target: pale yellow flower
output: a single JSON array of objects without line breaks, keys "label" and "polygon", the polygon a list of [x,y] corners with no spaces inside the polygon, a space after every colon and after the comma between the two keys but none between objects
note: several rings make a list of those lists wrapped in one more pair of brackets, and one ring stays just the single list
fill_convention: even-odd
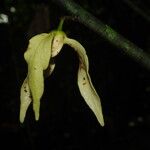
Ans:
[{"label": "pale yellow flower", "polygon": [[24,57],[28,65],[28,73],[26,79],[25,79],[21,88],[21,93],[20,100],[21,98],[20,109],[20,122],[24,122],[24,117],[25,119],[26,112],[31,102],[33,102],[33,108],[35,115],[35,120],[39,120],[40,101],[44,91],[44,76],[43,72],[47,69],[49,75],[53,72],[55,65],[50,63],[51,58],[55,57],[58,54],[62,48],[64,44],[66,44],[70,46],[77,52],[79,59],[78,79],[78,84],[80,92],[86,102],[91,109],[94,113],[97,118],[97,119],[102,126],[104,126],[104,122],[103,117],[101,104],[100,99],[92,83],[88,71],[89,73],[89,64],[85,49],[84,48],[79,42],[73,39],[68,38],[64,32],[60,31],[53,31],[49,33],[45,33],[37,35],[30,39],[29,44],[27,50],[24,55]]}]

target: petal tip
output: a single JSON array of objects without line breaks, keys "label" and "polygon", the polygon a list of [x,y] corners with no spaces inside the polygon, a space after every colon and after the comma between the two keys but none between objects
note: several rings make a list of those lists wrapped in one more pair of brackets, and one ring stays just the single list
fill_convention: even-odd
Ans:
[{"label": "petal tip", "polygon": [[20,114],[19,120],[21,124],[24,122],[24,116],[23,118]]},{"label": "petal tip", "polygon": [[40,104],[33,104],[33,108],[35,116],[35,120],[38,121],[39,119],[39,114],[40,108]]},{"label": "petal tip", "polygon": [[100,124],[103,128],[105,124],[103,119],[100,123]]}]

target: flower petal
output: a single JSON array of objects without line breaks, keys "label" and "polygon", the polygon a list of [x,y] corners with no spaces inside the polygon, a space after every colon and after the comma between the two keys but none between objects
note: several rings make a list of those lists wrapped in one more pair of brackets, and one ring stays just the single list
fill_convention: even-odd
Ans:
[{"label": "flower petal", "polygon": [[27,78],[26,78],[23,83],[21,88],[20,103],[20,122],[23,123],[24,121],[24,117],[25,119],[26,112],[32,100],[31,93],[29,87],[28,81]]},{"label": "flower petal", "polygon": [[62,31],[53,31],[54,35],[52,49],[52,57],[54,57],[59,53],[62,48],[64,43],[65,33]]},{"label": "flower petal", "polygon": [[46,78],[50,76],[53,72],[55,67],[55,64],[54,63],[50,63],[48,67],[44,72],[44,77]]},{"label": "flower petal", "polygon": [[41,34],[37,35],[30,39],[29,45],[27,50],[24,55],[26,61],[28,65],[28,81],[30,89],[32,94],[33,100],[33,108],[35,115],[35,119],[37,120],[39,119],[40,101],[44,91],[44,82],[43,71],[47,69],[51,57],[52,39],[54,38],[54,34],[52,33],[48,34],[44,33],[45,34]]},{"label": "flower petal", "polygon": [[92,110],[96,116],[99,122],[103,127],[104,125],[104,121],[103,117],[101,104],[100,99],[97,93],[92,84],[88,71],[89,69],[88,58],[85,51],[84,47],[77,41],[73,39],[70,39],[66,37],[64,41],[64,43],[69,45],[78,53],[79,59],[80,63],[79,61],[78,78],[78,83],[79,89],[81,93],[81,94],[85,100],[88,105]]}]

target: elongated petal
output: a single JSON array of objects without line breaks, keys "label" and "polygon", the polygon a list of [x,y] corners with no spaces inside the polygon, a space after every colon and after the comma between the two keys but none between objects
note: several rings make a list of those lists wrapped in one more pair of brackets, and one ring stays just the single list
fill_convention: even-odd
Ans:
[{"label": "elongated petal", "polygon": [[[37,66],[36,65],[35,69],[30,71],[30,73],[28,73],[29,79],[28,78],[30,88],[31,90],[32,95],[33,99],[33,108],[35,115],[35,119],[38,120],[39,118],[40,104],[40,100],[43,94],[44,90],[44,81],[43,72],[42,68],[41,68]],[[30,65],[28,68],[30,69]]]},{"label": "elongated petal", "polygon": [[92,110],[96,116],[99,122],[103,127],[104,125],[104,121],[103,117],[101,104],[100,99],[96,91],[93,86],[88,72],[89,66],[88,62],[88,58],[85,51],[84,47],[77,41],[73,39],[70,39],[66,37],[64,43],[69,45],[78,53],[79,59],[80,63],[79,61],[78,78],[78,83],[79,89],[81,93],[81,94],[85,100],[88,105]]},{"label": "elongated petal", "polygon": [[54,38],[54,34],[52,33],[48,34],[44,33],[45,34],[41,34],[37,35],[30,39],[28,48],[24,55],[26,61],[28,65],[28,81],[30,89],[32,94],[33,100],[33,108],[35,115],[35,119],[37,120],[39,119],[40,101],[44,91],[44,82],[43,71],[46,70],[49,64],[50,58],[51,56],[52,40]]},{"label": "elongated petal", "polygon": [[24,117],[25,119],[26,112],[32,100],[31,93],[29,87],[28,81],[27,78],[26,78],[23,83],[21,88],[20,101],[20,122],[23,123],[24,121]]}]

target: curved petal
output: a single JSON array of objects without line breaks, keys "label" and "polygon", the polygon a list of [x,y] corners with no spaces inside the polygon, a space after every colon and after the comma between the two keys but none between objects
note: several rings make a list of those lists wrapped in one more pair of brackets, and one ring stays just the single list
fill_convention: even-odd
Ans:
[{"label": "curved petal", "polygon": [[[39,68],[41,67],[36,65],[34,70],[31,70],[28,74],[29,79],[28,77],[29,87],[30,87],[33,99],[33,108],[35,115],[35,119],[38,120],[39,118],[40,104],[40,100],[43,94],[44,90],[44,81],[43,72],[42,68]],[[29,66],[28,68],[30,69],[31,67]]]},{"label": "curved petal", "polygon": [[92,110],[96,116],[99,122],[103,127],[104,125],[104,121],[103,117],[101,104],[100,99],[96,91],[93,86],[88,72],[89,66],[88,62],[88,58],[85,51],[84,47],[77,41],[73,39],[70,39],[66,37],[64,41],[64,43],[69,45],[78,53],[79,59],[80,63],[79,61],[78,78],[78,84],[80,92],[83,97],[88,105]]},{"label": "curved petal", "polygon": [[24,121],[24,117],[25,119],[26,112],[32,100],[31,93],[29,87],[28,81],[27,78],[26,78],[23,83],[21,87],[20,102],[20,122],[23,123]]},{"label": "curved petal", "polygon": [[55,64],[54,63],[50,63],[48,67],[44,72],[44,77],[46,78],[50,76],[53,72],[55,67]]},{"label": "curved petal", "polygon": [[48,34],[44,33],[45,34],[41,34],[37,35],[30,39],[29,45],[27,50],[24,55],[26,61],[28,65],[28,81],[30,89],[32,94],[33,100],[33,108],[35,115],[35,119],[37,120],[39,119],[40,101],[44,91],[44,82],[43,71],[48,67],[51,55],[52,40],[54,36],[54,34],[52,33]]},{"label": "curved petal", "polygon": [[24,52],[24,57],[27,63],[30,62],[30,58],[31,60],[34,56],[32,55],[34,55],[36,51],[39,46],[39,43],[47,37],[49,35],[46,33],[41,33],[43,34],[39,34],[33,37],[29,40],[29,44],[27,49],[25,53]]}]

